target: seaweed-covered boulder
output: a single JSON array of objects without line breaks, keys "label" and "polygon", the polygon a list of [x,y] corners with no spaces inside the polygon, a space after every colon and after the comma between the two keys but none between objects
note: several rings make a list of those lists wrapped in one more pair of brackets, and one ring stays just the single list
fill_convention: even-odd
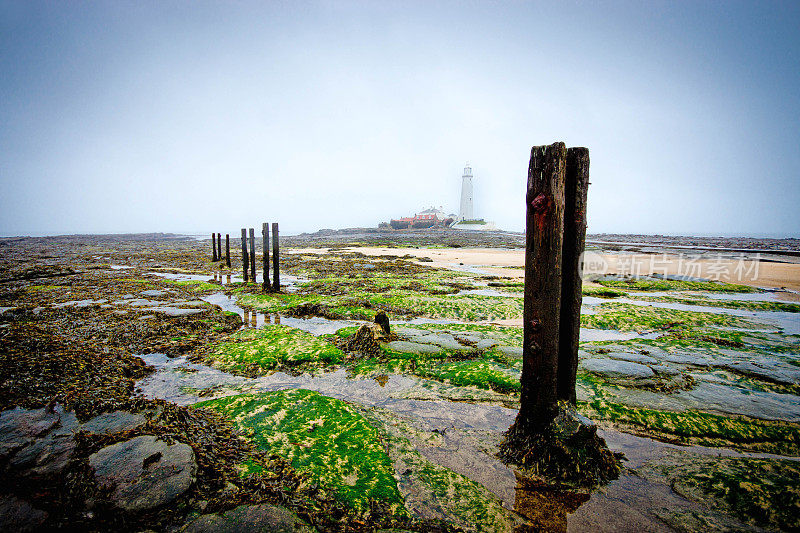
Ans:
[{"label": "seaweed-covered boulder", "polygon": [[197,468],[193,452],[190,446],[180,443],[170,445],[151,435],[138,437],[103,448],[89,457],[89,464],[94,470],[95,479],[100,488],[111,491],[110,502],[113,506],[126,511],[142,511],[152,509],[172,501],[189,489],[195,479]]},{"label": "seaweed-covered boulder", "polygon": [[605,483],[618,477],[621,467],[618,457],[608,449],[604,439],[597,435],[597,426],[590,420],[579,414],[571,404],[563,402],[558,406],[558,414],[547,426],[535,431],[514,424],[506,433],[498,455],[505,463],[521,467],[520,474],[536,483],[543,482],[553,485],[562,485],[568,487],[593,487],[601,483]]},{"label": "seaweed-covered boulder", "polygon": [[187,524],[181,529],[181,533],[237,533],[252,532],[299,533],[315,531],[311,527],[305,524],[291,511],[285,508],[265,503],[257,505],[242,505],[221,514],[206,514],[198,517]]},{"label": "seaweed-covered boulder", "polygon": [[343,350],[349,352],[354,352],[369,356],[376,356],[380,353],[379,343],[386,341],[389,337],[378,323],[367,323],[360,326],[357,330],[344,344],[339,346]]}]

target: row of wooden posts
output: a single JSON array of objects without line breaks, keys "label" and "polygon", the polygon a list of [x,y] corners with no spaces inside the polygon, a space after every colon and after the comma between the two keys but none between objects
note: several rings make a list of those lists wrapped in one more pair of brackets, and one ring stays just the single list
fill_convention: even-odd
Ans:
[{"label": "row of wooden posts", "polygon": [[[264,292],[280,292],[279,246],[279,223],[272,223],[272,282],[270,282],[269,224],[265,222],[262,226],[263,254],[262,265],[263,288]],[[249,228],[249,252],[248,248],[248,233],[246,228],[241,228],[243,281],[246,283],[250,281],[256,283],[256,253],[254,228]],[[212,262],[222,261],[221,238],[221,233],[212,233]],[[225,261],[227,267],[231,267],[230,252],[230,235],[225,234]]]}]

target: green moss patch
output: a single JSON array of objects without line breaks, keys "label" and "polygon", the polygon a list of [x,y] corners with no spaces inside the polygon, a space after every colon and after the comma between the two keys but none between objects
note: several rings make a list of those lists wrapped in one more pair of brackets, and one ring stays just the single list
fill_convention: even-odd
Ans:
[{"label": "green moss patch", "polygon": [[[398,490],[391,461],[385,451],[383,442],[375,429],[346,403],[308,390],[295,390],[233,396],[200,403],[196,407],[210,408],[230,419],[260,448],[271,454],[277,454],[289,460],[295,469],[334,494],[336,498],[359,511],[369,510],[371,499],[389,506],[392,512],[404,514],[403,499]],[[248,466],[244,465],[244,473],[249,473]]]},{"label": "green moss patch", "polygon": [[417,367],[414,372],[417,375],[438,380],[458,386],[472,386],[507,394],[520,392],[520,373],[487,358],[482,358],[476,360],[436,363]]},{"label": "green moss patch", "polygon": [[437,297],[435,296],[423,297],[403,291],[375,296],[369,299],[373,304],[386,305],[397,308],[407,309],[416,314],[432,318],[446,318],[467,320],[471,321],[512,319],[521,318],[523,309],[522,298],[475,295]]},{"label": "green moss patch", "polygon": [[585,296],[605,298],[612,298],[623,297],[629,295],[624,291],[618,290],[610,288],[600,287],[583,287],[582,291],[582,295]]},{"label": "green moss patch", "polygon": [[221,289],[220,285],[206,282],[198,280],[187,280],[183,281],[174,281],[174,284],[188,288],[196,292],[217,291]]},{"label": "green moss patch", "polygon": [[676,295],[652,297],[640,296],[639,299],[646,301],[678,303],[692,305],[756,311],[777,311],[795,313],[800,312],[800,304],[770,301],[733,300],[708,298],[698,295]]},{"label": "green moss patch", "polygon": [[403,324],[402,327],[427,331],[438,331],[445,330],[453,332],[461,332],[468,333],[473,332],[480,333],[487,337],[504,345],[520,345],[522,341],[523,328],[515,326],[500,326],[476,324],[453,323],[447,324],[424,323],[422,324]]},{"label": "green moss patch", "polygon": [[[604,400],[600,395],[589,401],[578,401],[578,407],[581,412],[592,419],[608,421],[623,429],[646,434],[660,439],[688,444],[699,444],[709,446],[728,447],[786,455],[798,455],[800,451],[800,424],[767,421],[745,417],[729,417],[692,410],[679,412],[629,406]],[[583,385],[592,385],[590,376],[583,375],[579,377]]]},{"label": "green moss patch", "polygon": [[642,332],[673,329],[681,329],[700,328],[712,326],[719,327],[732,327],[758,329],[763,325],[738,317],[725,314],[708,313],[678,310],[613,302],[607,302],[595,307],[597,313],[581,316],[581,327]]},{"label": "green moss patch", "polygon": [[389,454],[398,471],[398,486],[406,498],[406,506],[413,515],[427,517],[433,515],[446,520],[467,531],[496,532],[510,532],[522,522],[518,515],[505,508],[495,495],[481,485],[460,474],[429,461],[417,450],[410,439],[416,442],[428,442],[435,439],[437,435],[417,431],[395,415],[379,410],[365,410],[364,414],[382,434],[388,446]]},{"label": "green moss patch", "polygon": [[631,278],[629,279],[603,279],[596,281],[603,286],[628,290],[647,291],[699,291],[720,292],[745,293],[760,292],[757,288],[745,285],[733,284],[711,281],[690,281]]},{"label": "green moss patch", "polygon": [[719,458],[695,457],[690,463],[660,465],[660,474],[666,476],[674,490],[691,499],[702,502],[710,507],[731,514],[748,525],[789,532],[800,530],[800,465],[797,461],[741,458]]},{"label": "green moss patch", "polygon": [[343,352],[331,344],[307,332],[281,325],[266,324],[259,329],[246,329],[231,335],[230,340],[213,346],[203,357],[211,362],[216,367],[226,371],[249,375],[257,375],[267,373],[281,367],[317,367],[340,363],[344,358]]}]

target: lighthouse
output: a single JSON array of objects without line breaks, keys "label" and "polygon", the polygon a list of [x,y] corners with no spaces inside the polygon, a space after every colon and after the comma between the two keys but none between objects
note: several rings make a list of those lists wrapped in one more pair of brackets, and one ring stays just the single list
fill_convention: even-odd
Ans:
[{"label": "lighthouse", "polygon": [[460,221],[467,220],[473,220],[473,200],[472,169],[467,162],[462,178],[462,186],[460,208],[458,220]]}]

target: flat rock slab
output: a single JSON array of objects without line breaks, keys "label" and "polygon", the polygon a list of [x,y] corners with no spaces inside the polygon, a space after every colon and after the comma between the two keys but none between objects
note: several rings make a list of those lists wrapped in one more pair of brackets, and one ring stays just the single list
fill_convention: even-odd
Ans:
[{"label": "flat rock slab", "polygon": [[47,512],[32,507],[27,501],[19,499],[11,495],[0,496],[0,531],[17,532],[31,532],[39,530],[49,516]]},{"label": "flat rock slab", "polygon": [[426,332],[421,331],[417,329],[412,328],[408,328],[400,326],[394,327],[394,332],[398,335],[408,337],[416,337],[421,336],[426,334]]},{"label": "flat rock slab", "polygon": [[497,341],[490,339],[483,339],[479,341],[478,341],[476,345],[477,350],[478,349],[488,349],[498,345],[499,344]]},{"label": "flat rock slab", "polygon": [[665,361],[677,364],[691,365],[703,367],[710,366],[711,362],[712,362],[710,358],[704,355],[698,355],[682,352],[677,352],[673,353],[668,353],[660,357]]},{"label": "flat rock slab", "polygon": [[53,478],[61,474],[73,458],[76,447],[75,435],[79,427],[78,421],[73,412],[65,412],[57,406],[53,409],[44,408],[35,410],[17,408],[5,411],[0,416],[0,458],[8,460],[7,467],[19,477],[36,479]]},{"label": "flat rock slab", "polygon": [[628,378],[639,379],[652,378],[655,374],[651,368],[640,363],[607,359],[588,359],[581,362],[581,366],[587,371],[609,378]]},{"label": "flat rock slab", "polygon": [[653,365],[650,367],[657,375],[662,376],[671,377],[680,375],[681,372],[677,369],[666,365]]},{"label": "flat rock slab", "polygon": [[83,430],[93,434],[97,434],[106,435],[137,428],[147,422],[147,418],[142,413],[133,413],[125,411],[113,411],[115,412],[106,413],[99,415],[84,423],[81,428]]},{"label": "flat rock slab", "polygon": [[55,308],[74,307],[81,308],[88,307],[95,304],[103,304],[108,301],[104,299],[96,300],[86,299],[88,300],[69,301],[52,305]]},{"label": "flat rock slab", "polygon": [[496,346],[495,350],[499,352],[508,357],[517,358],[522,358],[523,354],[523,350],[521,346]]},{"label": "flat rock slab", "polygon": [[151,435],[145,435],[103,448],[89,457],[89,463],[95,472],[95,478],[101,489],[112,490],[111,503],[118,508],[128,511],[140,511],[152,509],[172,501],[189,489],[194,481],[197,469],[193,451],[190,446],[180,443],[170,445]]},{"label": "flat rock slab", "polygon": [[144,309],[146,311],[151,311],[156,312],[163,313],[171,317],[178,317],[192,315],[202,313],[204,312],[204,309],[191,308],[180,308],[164,306],[160,306],[156,307],[152,307]]},{"label": "flat rock slab", "polygon": [[298,517],[291,511],[285,508],[269,504],[261,504],[259,505],[243,505],[221,514],[209,514],[203,515],[190,522],[181,529],[181,533],[234,533],[257,532],[294,533],[311,532],[316,530],[302,523]]},{"label": "flat rock slab", "polygon": [[658,361],[654,358],[640,353],[620,352],[612,352],[605,355],[608,356],[607,357],[618,360],[634,362],[645,364],[656,364]]},{"label": "flat rock slab", "polygon": [[29,410],[18,407],[13,409],[6,410],[0,413],[0,459],[6,459],[21,448],[32,443],[35,438],[45,435],[59,423],[60,415],[55,412],[50,412],[45,409]]},{"label": "flat rock slab", "polygon": [[734,362],[729,362],[715,366],[735,371],[741,374],[750,376],[767,381],[773,382],[786,385],[791,385],[800,382],[800,370],[786,369],[775,363],[770,364],[769,362],[759,364],[748,361],[738,361]]},{"label": "flat rock slab", "polygon": [[445,334],[428,334],[414,339],[415,342],[436,345],[442,348],[450,350],[456,350],[473,349],[463,345],[457,341],[455,339],[452,335],[444,333]]},{"label": "flat rock slab", "polygon": [[405,341],[393,341],[384,345],[389,349],[401,353],[430,354],[439,354],[442,350],[439,346],[428,344],[423,344],[415,342]]},{"label": "flat rock slab", "polygon": [[139,293],[140,294],[149,297],[159,297],[164,296],[168,294],[167,291],[161,290],[144,290]]},{"label": "flat rock slab", "polygon": [[463,333],[457,332],[459,333],[453,333],[454,338],[460,342],[465,343],[477,343],[483,339],[483,337],[477,334],[469,333]]}]

